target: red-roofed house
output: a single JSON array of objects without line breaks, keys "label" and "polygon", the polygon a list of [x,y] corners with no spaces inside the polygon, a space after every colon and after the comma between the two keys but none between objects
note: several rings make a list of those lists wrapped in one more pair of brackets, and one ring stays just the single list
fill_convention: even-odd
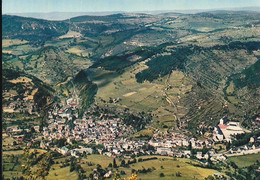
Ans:
[{"label": "red-roofed house", "polygon": [[221,129],[226,129],[228,126],[227,125],[223,125],[219,124],[218,127]]}]

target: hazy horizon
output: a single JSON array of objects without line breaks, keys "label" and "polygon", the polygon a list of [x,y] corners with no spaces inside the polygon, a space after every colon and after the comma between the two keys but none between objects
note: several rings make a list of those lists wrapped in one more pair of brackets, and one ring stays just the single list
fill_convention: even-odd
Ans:
[{"label": "hazy horizon", "polygon": [[189,0],[177,1],[179,0],[163,0],[159,1],[155,0],[98,0],[94,1],[86,0],[59,0],[55,1],[49,0],[41,1],[43,0],[2,0],[2,14],[25,13],[88,13],[93,13],[112,12],[116,11],[127,12],[131,13],[132,12],[172,11],[200,10],[221,9],[239,8],[248,7],[260,7],[260,1],[256,0],[251,0],[247,1],[241,0],[199,0],[195,1]]}]

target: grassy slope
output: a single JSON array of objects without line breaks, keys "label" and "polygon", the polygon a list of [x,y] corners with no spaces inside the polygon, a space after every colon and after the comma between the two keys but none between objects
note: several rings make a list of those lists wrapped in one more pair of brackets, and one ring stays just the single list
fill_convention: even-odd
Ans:
[{"label": "grassy slope", "polygon": [[[144,168],[150,168],[154,167],[157,169],[149,173],[145,174],[138,173],[138,178],[145,179],[160,179],[159,174],[164,172],[165,176],[163,179],[176,179],[174,178],[183,179],[187,179],[191,177],[194,177],[198,179],[203,179],[209,175],[216,173],[217,171],[205,168],[195,167],[191,165],[186,163],[191,160],[183,159],[174,160],[169,157],[157,156],[159,159],[140,162],[130,165],[130,168],[119,167],[117,171],[125,171],[126,175],[122,176],[123,178],[130,177],[132,173],[131,174],[131,169],[136,169],[136,170]],[[113,163],[113,158],[105,156],[99,155],[88,155],[87,159],[83,158],[80,163],[84,170],[86,170],[86,174],[89,175],[96,166],[97,164],[101,165],[103,169],[108,167],[109,163]],[[51,168],[50,172],[46,179],[64,178],[67,179],[75,177],[75,172],[69,172],[69,167],[60,168],[58,164],[54,164]],[[93,166],[87,166],[87,162],[95,163]],[[181,172],[181,177],[176,177],[176,172]],[[120,166],[120,160],[116,158],[116,163]],[[61,158],[56,161],[62,162]],[[115,168],[111,170],[115,173]],[[148,158],[144,156],[143,159]],[[53,175],[56,173],[58,176]],[[177,167],[178,164],[181,167]],[[163,169],[160,167],[163,166]],[[51,169],[54,168],[54,170]],[[107,168],[110,169],[112,168]]]},{"label": "grassy slope", "polygon": [[233,157],[228,158],[228,161],[232,161],[240,168],[246,167],[252,165],[257,161],[260,161],[260,154],[251,154],[249,155],[245,155],[241,156]]},{"label": "grassy slope", "polygon": [[3,15],[2,19],[3,37],[6,38],[15,38],[27,40],[32,42],[35,41],[44,41],[52,39],[53,37],[57,37],[64,34],[68,31],[68,24],[64,22],[54,21],[50,21],[39,19],[32,18],[28,18],[16,16]]},{"label": "grassy slope", "polygon": [[[44,110],[50,104],[53,99],[53,95],[54,91],[51,87],[37,78],[33,76],[23,72],[14,70],[12,69],[3,69],[3,76],[2,80],[3,86],[3,90],[5,90],[9,92],[14,91],[15,93],[16,91],[18,96],[22,96],[19,98],[23,98],[23,95],[26,91],[38,88],[39,89],[35,95],[35,102],[39,105],[37,105],[39,110]],[[20,83],[14,84],[8,81],[21,77],[26,77],[32,80],[32,82],[28,84],[26,83]]]},{"label": "grassy slope", "polygon": [[[227,109],[223,106],[225,102],[223,91],[226,82],[225,78],[236,72],[240,72],[258,60],[255,56],[241,47],[239,43],[233,49],[227,50],[225,46],[218,46],[211,48],[205,48],[197,47],[198,51],[193,51],[193,55],[188,57],[188,62],[181,68],[186,72],[175,71],[169,75],[170,69],[166,73],[165,68],[158,68],[158,62],[148,63],[144,64],[144,62],[138,63],[124,69],[125,72],[118,74],[112,71],[108,71],[99,69],[92,71],[92,77],[94,82],[98,84],[99,89],[97,95],[97,100],[102,99],[107,101],[111,98],[122,98],[116,106],[124,106],[136,110],[155,113],[159,117],[153,119],[161,121],[161,125],[175,126],[174,120],[182,118],[186,123],[190,118],[189,127],[194,128],[203,119],[213,126],[223,115],[235,113],[239,108],[230,103]],[[152,78],[153,82],[149,82],[137,83],[133,77],[145,71],[157,74],[156,79],[154,76],[146,75],[147,77]],[[163,71],[163,78],[157,78],[160,76],[153,70],[149,70],[151,65],[160,71]],[[175,106],[170,106],[166,99],[168,96]],[[242,114],[237,120],[241,120]],[[169,50],[171,47],[165,46]],[[213,121],[209,121],[212,117]],[[229,62],[227,64],[227,58]]]},{"label": "grassy slope", "polygon": [[[165,177],[162,179],[188,179],[194,177],[198,179],[203,179],[208,176],[218,172],[218,171],[210,169],[202,168],[193,166],[186,163],[192,161],[187,159],[179,159],[175,160],[170,157],[159,156],[155,156],[159,159],[138,162],[130,165],[130,168],[119,167],[117,171],[125,171],[127,174],[121,177],[130,177],[132,173],[131,174],[131,169],[137,169],[135,170],[146,168],[150,168],[154,167],[157,169],[146,174],[138,173],[138,178],[145,179],[159,179],[160,173],[164,173]],[[59,158],[54,160],[55,163],[51,166],[49,173],[46,177],[46,179],[73,179],[77,178],[77,173],[74,171],[70,172],[70,168],[69,166],[61,168],[60,166],[67,158]],[[88,155],[88,157],[80,159],[80,164],[85,171],[87,176],[95,169],[97,164],[100,164],[104,170],[109,164],[113,162],[113,158],[105,156],[99,155]],[[20,166],[24,163],[21,158],[20,163],[16,165],[13,171],[9,171],[7,170],[9,166],[12,167],[13,165],[10,161],[9,157],[7,155],[21,156],[23,153],[23,151],[14,151],[16,152],[11,151],[3,153],[4,161],[4,165],[6,169],[4,172],[4,177],[11,177],[19,175],[20,176],[22,175]],[[176,172],[181,172],[181,177],[176,177]],[[118,159],[116,159],[116,163],[120,166],[121,161]],[[144,156],[139,158],[145,159],[149,156]],[[31,168],[33,169],[37,168],[37,165],[35,165]],[[115,174],[116,169],[107,168],[111,169]],[[87,165],[87,163],[92,163],[92,166]],[[41,153],[43,152],[37,150]],[[194,161],[191,162],[195,163]]]}]

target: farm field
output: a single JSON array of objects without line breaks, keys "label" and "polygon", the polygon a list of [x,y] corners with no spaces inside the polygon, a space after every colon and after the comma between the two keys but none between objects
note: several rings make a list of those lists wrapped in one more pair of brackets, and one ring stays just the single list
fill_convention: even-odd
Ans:
[{"label": "farm field", "polygon": [[[197,179],[203,179],[208,176],[218,172],[215,170],[197,167],[195,167],[189,164],[187,164],[187,161],[182,159],[173,160],[172,158],[166,157],[157,156],[158,159],[155,160],[151,160],[143,162],[137,163],[131,166],[131,168],[138,169],[142,169],[142,167],[148,168],[157,167],[155,168],[157,169],[150,173],[137,175],[142,179],[159,179],[160,172],[161,173],[162,173],[166,176],[162,179],[188,179],[192,178]],[[176,175],[177,171],[181,173],[181,177],[177,177]]]},{"label": "farm field", "polygon": [[16,45],[26,44],[29,42],[25,40],[13,39],[2,39],[2,47],[6,47]]},{"label": "farm field", "polygon": [[[176,109],[171,106],[169,100],[167,100],[165,92],[170,97],[175,104],[179,104],[178,103],[177,95],[182,96],[185,92],[190,91],[191,86],[185,86],[187,80],[186,79],[181,72],[175,71],[170,76],[169,80],[167,80],[167,76],[153,82],[138,83],[134,77],[137,73],[146,68],[146,67],[143,63],[139,63],[126,69],[124,73],[120,75],[112,71],[97,69],[95,71],[91,71],[91,78],[98,86],[98,91],[96,97],[97,101],[102,104],[101,99],[108,102],[110,98],[120,98],[119,102],[115,104],[107,104],[112,106],[130,108],[140,112],[140,111],[149,112],[153,114],[157,114],[159,116],[154,118],[155,120],[165,124],[170,127],[175,125],[174,120],[175,122],[176,118],[173,114],[176,113]],[[178,111],[181,115],[185,109],[179,107]],[[173,88],[165,90],[167,86],[166,81],[170,81],[167,83]]]},{"label": "farm field", "polygon": [[[81,158],[80,163],[81,167],[85,170],[87,175],[89,175],[95,169],[97,164],[101,165],[102,169],[109,168],[113,173],[123,171],[127,174],[121,176],[121,178],[126,178],[132,176],[132,169],[136,170],[146,168],[144,169],[152,168],[156,168],[152,172],[144,173],[137,173],[138,178],[143,180],[156,179],[160,179],[160,174],[162,173],[165,175],[163,179],[188,179],[191,177],[197,179],[204,179],[204,178],[219,172],[215,170],[197,167],[189,164],[189,162],[197,163],[193,161],[188,159],[173,159],[172,157],[162,156],[141,156],[136,158],[137,160],[140,158],[144,159],[154,157],[159,158],[157,159],[144,161],[131,164],[129,168],[121,167],[116,168],[118,169],[108,167],[108,165],[113,163],[113,158],[101,155],[88,155],[87,158]],[[46,179],[64,178],[66,179],[75,178],[77,174],[74,172],[70,172],[69,167],[60,168],[60,165],[68,158],[62,158],[60,159],[56,159],[55,162],[60,162],[51,166],[50,171]],[[120,159],[116,158],[117,165],[120,165],[121,161]],[[180,172],[181,176],[176,178],[176,172]],[[91,166],[87,165],[91,162]],[[108,179],[113,179],[112,177]],[[124,160],[127,162],[127,159]]]},{"label": "farm field", "polygon": [[258,161],[259,163],[260,161],[260,155],[259,153],[257,154],[251,154],[240,156],[232,157],[228,158],[228,161],[232,161],[233,162],[240,168],[246,167],[252,165]]},{"label": "farm field", "polygon": [[[113,163],[113,158],[101,155],[88,155],[87,158],[81,158],[78,163],[80,162],[81,167],[85,170],[87,176],[92,173],[98,163],[103,169],[108,168],[114,173],[123,171],[127,174],[121,176],[122,178],[126,178],[132,176],[132,169],[138,170],[151,168],[153,172],[141,173],[137,173],[138,178],[143,180],[156,179],[160,179],[160,174],[163,173],[164,175],[164,179],[187,179],[191,178],[198,179],[204,179],[204,178],[219,172],[215,170],[198,167],[193,166],[188,162],[197,163],[192,160],[186,159],[173,159],[172,157],[162,156],[146,156],[136,157],[137,161],[141,158],[143,159],[155,157],[158,159],[149,160],[141,162],[137,162],[133,164],[131,164],[129,168],[119,167],[116,169],[107,166],[111,163]],[[64,162],[70,158],[67,157],[63,158],[59,158],[54,160],[54,164],[51,166],[48,174],[45,178],[50,180],[55,179],[76,179],[78,175],[76,171],[70,171],[70,166],[62,167],[61,166]],[[4,163],[7,170],[10,164],[10,169],[12,165],[8,159],[9,155],[14,155],[14,157],[20,157],[23,153],[22,149],[21,151],[16,151],[4,152]],[[14,166],[14,170],[10,171],[4,171],[5,177],[10,177],[14,175],[22,175],[21,170],[21,162]],[[120,165],[121,161],[120,159],[116,158],[117,165]],[[176,177],[176,173],[180,173],[180,177]],[[45,152],[37,150],[40,154]],[[32,167],[33,170],[37,167]],[[108,179],[113,179],[112,177]],[[87,164],[90,163],[91,165]]]}]

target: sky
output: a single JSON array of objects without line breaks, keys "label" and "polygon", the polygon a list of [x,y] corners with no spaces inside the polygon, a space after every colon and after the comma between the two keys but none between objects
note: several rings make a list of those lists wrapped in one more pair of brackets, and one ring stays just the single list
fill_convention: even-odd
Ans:
[{"label": "sky", "polygon": [[96,12],[119,11],[124,11],[128,12],[143,11],[169,10],[179,10],[202,9],[215,9],[228,8],[239,7],[260,6],[260,0],[2,0],[2,14],[11,13],[26,13],[39,12],[43,13],[52,12]]}]

